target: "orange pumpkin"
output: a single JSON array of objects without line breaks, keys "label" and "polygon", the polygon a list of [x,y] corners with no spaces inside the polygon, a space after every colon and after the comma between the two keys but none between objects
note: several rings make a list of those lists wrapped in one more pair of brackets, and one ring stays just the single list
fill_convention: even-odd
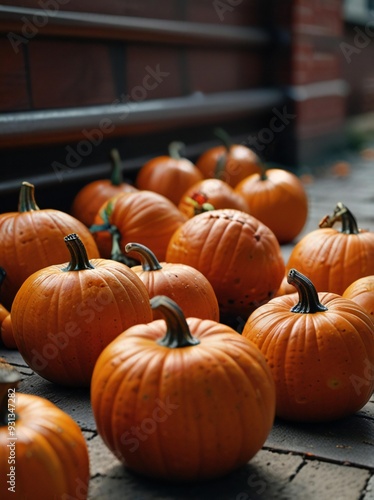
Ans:
[{"label": "orange pumpkin", "polygon": [[88,497],[89,472],[89,457],[86,441],[77,423],[67,414],[48,400],[38,396],[26,394],[16,391],[21,378],[20,374],[10,365],[0,358],[0,475],[2,479],[0,483],[0,499],[5,500],[23,500],[31,498],[43,500],[51,499],[76,498],[84,500]]},{"label": "orange pumpkin", "polygon": [[11,314],[9,313],[2,322],[0,326],[0,338],[3,345],[8,349],[17,349],[17,346],[14,338],[11,318]]},{"label": "orange pumpkin", "polygon": [[15,295],[26,278],[36,271],[52,264],[60,264],[66,262],[69,257],[69,253],[63,241],[64,235],[77,231],[85,245],[90,258],[99,258],[99,251],[92,235],[89,230],[84,224],[65,212],[52,209],[39,209],[36,203],[34,195],[34,185],[23,181],[20,191],[18,211],[0,214],[0,232],[2,236],[0,243],[0,262],[7,272],[2,289],[2,303],[9,310]]},{"label": "orange pumpkin", "polygon": [[205,178],[215,178],[223,180],[234,188],[241,180],[250,175],[257,172],[261,172],[260,160],[254,151],[242,144],[233,144],[227,133],[221,129],[216,129],[215,133],[224,144],[210,148],[201,154],[197,160],[196,165],[201,171]]},{"label": "orange pumpkin", "polygon": [[94,223],[94,219],[99,209],[108,199],[120,193],[127,192],[136,192],[137,188],[128,182],[124,182],[121,169],[121,163],[119,153],[117,149],[113,149],[110,153],[111,159],[111,176],[107,179],[98,179],[87,184],[78,192],[74,198],[71,209],[71,214],[79,220],[89,227]]},{"label": "orange pumpkin", "polygon": [[184,144],[177,142],[172,142],[169,146],[169,155],[159,156],[151,159],[144,164],[139,171],[136,178],[136,185],[138,189],[154,191],[164,196],[170,200],[177,206],[183,194],[190,186],[203,179],[203,175],[199,169],[189,160],[180,156],[180,150]]},{"label": "orange pumpkin", "polygon": [[94,365],[103,348],[127,327],[153,319],[148,292],[138,276],[123,264],[108,259],[94,259],[88,260],[84,245],[76,234],[65,236],[65,242],[71,254],[71,262],[44,268],[27,278],[16,295],[11,310],[13,333],[18,350],[30,367],[38,374],[46,379],[59,384],[74,386],[89,386]]},{"label": "orange pumpkin", "polygon": [[293,173],[281,168],[271,168],[263,171],[262,173],[256,173],[242,180],[235,188],[235,192],[239,195],[244,198],[248,205],[249,213],[260,220],[272,230],[281,244],[289,243],[295,239],[301,232],[306,222],[308,214],[308,198],[303,184],[299,178]]},{"label": "orange pumpkin", "polygon": [[184,193],[178,205],[179,210],[189,218],[208,210],[215,209],[221,209],[230,208],[246,212],[249,212],[248,205],[242,196],[238,195],[230,185],[219,179],[208,178],[201,181],[195,184]]},{"label": "orange pumpkin", "polygon": [[[151,298],[157,295],[164,295],[169,297],[179,304],[186,316],[194,316],[203,319],[209,319],[215,321],[219,321],[219,311],[218,302],[212,286],[205,276],[194,268],[183,264],[162,262],[161,264],[152,251],[145,246],[138,243],[128,243],[125,247],[126,253],[134,254],[140,260],[141,266],[132,266],[132,271],[136,273],[145,285]],[[162,318],[162,314],[153,309],[153,319],[158,319]]]},{"label": "orange pumpkin", "polygon": [[91,387],[91,403],[98,431],[107,446],[128,468],[141,474],[171,481],[192,481],[222,476],[248,462],[262,447],[273,425],[275,402],[274,383],[264,357],[255,346],[229,327],[213,321],[185,317],[177,304],[167,297],[157,296],[151,299],[152,307],[160,310],[166,320],[157,320],[145,325],[137,325],[127,330],[110,344],[101,354],[95,367]]},{"label": "orange pumpkin", "polygon": [[[3,306],[1,302],[0,303],[0,326],[5,318],[8,316],[9,312],[9,310]],[[6,276],[6,272],[1,266],[0,268],[0,290],[1,288]],[[1,293],[0,295],[0,300],[1,298]]]},{"label": "orange pumpkin", "polygon": [[374,274],[369,276],[365,276],[356,280],[348,286],[342,295],[344,298],[348,298],[352,300],[364,308],[373,321],[374,323]]},{"label": "orange pumpkin", "polygon": [[133,193],[126,193],[118,195],[108,200],[100,210],[95,219],[95,223],[91,228],[101,255],[104,259],[112,257],[113,241],[112,235],[118,234],[119,250],[124,253],[126,243],[134,241],[138,242],[152,249],[159,260],[165,260],[166,249],[170,238],[174,231],[187,219],[171,201],[162,195],[151,191],[144,190]]},{"label": "orange pumpkin", "polygon": [[289,282],[295,286],[297,293],[275,298],[252,313],[243,328],[242,335],[254,343],[263,353],[272,371],[276,387],[276,415],[287,420],[308,422],[333,420],[352,414],[360,409],[369,401],[374,389],[373,369],[374,365],[374,329],[370,318],[362,307],[350,300],[333,293],[323,292],[318,293],[310,279],[292,268],[288,274]]},{"label": "orange pumpkin", "polygon": [[279,243],[274,234],[269,228],[252,216],[246,213],[231,209],[223,209],[202,213],[185,222],[171,237],[166,254],[166,261],[186,264],[195,268],[205,275],[212,285],[219,303],[221,317],[221,321],[229,321],[231,317],[235,319],[239,317],[246,319],[255,308],[271,299],[278,289],[284,275],[285,266]]},{"label": "orange pumpkin", "polygon": [[[322,291],[333,292],[341,295],[352,282],[361,277],[374,274],[374,232],[358,228],[356,219],[349,209],[341,203],[338,203],[332,216],[326,216],[320,223],[319,229],[309,232],[295,245],[290,254],[286,267],[287,273],[291,268],[295,268],[301,273],[307,275],[313,282],[316,288]],[[337,230],[333,226],[337,221],[340,225]]]}]

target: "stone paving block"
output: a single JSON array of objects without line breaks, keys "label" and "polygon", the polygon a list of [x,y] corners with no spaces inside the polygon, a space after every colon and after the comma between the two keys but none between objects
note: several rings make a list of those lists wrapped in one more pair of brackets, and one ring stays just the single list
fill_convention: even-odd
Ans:
[{"label": "stone paving block", "polygon": [[370,478],[366,486],[364,495],[362,499],[363,500],[374,500],[374,473]]}]

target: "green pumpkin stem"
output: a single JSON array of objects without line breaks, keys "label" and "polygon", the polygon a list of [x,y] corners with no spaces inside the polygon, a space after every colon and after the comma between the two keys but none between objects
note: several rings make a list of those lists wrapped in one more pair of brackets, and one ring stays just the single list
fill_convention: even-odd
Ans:
[{"label": "green pumpkin stem", "polygon": [[228,152],[229,152],[232,145],[232,141],[231,138],[227,132],[223,129],[219,127],[218,127],[214,129],[214,134],[223,144]]},{"label": "green pumpkin stem", "polygon": [[[15,419],[17,418],[14,398],[16,390],[21,380],[21,375],[16,368],[6,362],[4,359],[0,358],[0,426],[8,426],[9,423],[14,420],[13,416],[15,415]],[[9,432],[9,437],[11,437],[10,433],[14,430],[11,426]]]},{"label": "green pumpkin stem", "polygon": [[73,233],[64,238],[65,243],[70,253],[71,259],[67,267],[62,269],[62,271],[78,271],[88,269],[94,269],[94,266],[90,262],[87,255],[86,249],[83,243],[77,234]]},{"label": "green pumpkin stem", "polygon": [[154,297],[150,300],[151,308],[154,309],[159,310],[164,317],[167,329],[164,337],[158,341],[158,344],[170,348],[179,348],[196,345],[200,343],[199,340],[192,336],[184,315],[181,309],[173,300],[166,296],[160,295]]},{"label": "green pumpkin stem", "polygon": [[130,267],[137,266],[139,262],[125,255],[122,251],[120,244],[121,238],[121,234],[119,230],[113,226],[114,229],[111,230],[112,237],[111,260],[122,263]]},{"label": "green pumpkin stem", "polygon": [[341,222],[341,228],[340,232],[346,234],[359,234],[359,231],[356,219],[350,210],[344,205],[339,201],[336,206],[332,216],[325,216],[319,224],[319,228],[331,228],[337,221]]},{"label": "green pumpkin stem", "polygon": [[31,211],[35,211],[40,210],[36,203],[35,198],[34,192],[35,190],[34,185],[28,182],[22,182],[19,196],[18,209],[20,213]]},{"label": "green pumpkin stem", "polygon": [[110,180],[112,185],[114,186],[118,186],[122,184],[123,183],[123,179],[121,165],[121,160],[119,152],[116,148],[114,148],[110,151],[111,165],[111,175]]},{"label": "green pumpkin stem", "polygon": [[291,269],[287,276],[287,282],[293,285],[296,289],[299,295],[299,300],[297,304],[291,308],[291,312],[306,314],[326,311],[328,309],[319,301],[318,294],[311,280],[299,272],[295,269]]},{"label": "green pumpkin stem", "polygon": [[169,156],[174,159],[180,159],[182,158],[181,154],[181,150],[185,148],[185,144],[182,142],[176,141],[174,141],[170,143],[168,147]]},{"label": "green pumpkin stem", "polygon": [[139,243],[134,243],[132,242],[125,245],[125,253],[135,252],[139,256],[143,271],[156,271],[162,269],[162,267],[155,254],[146,246]]}]

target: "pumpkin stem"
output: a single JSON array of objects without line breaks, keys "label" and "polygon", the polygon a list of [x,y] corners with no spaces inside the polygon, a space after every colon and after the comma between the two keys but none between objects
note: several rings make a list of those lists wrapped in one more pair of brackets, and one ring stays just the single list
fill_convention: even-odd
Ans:
[{"label": "pumpkin stem", "polygon": [[174,141],[170,143],[168,147],[169,156],[174,159],[181,159],[181,150],[185,148],[185,144],[182,142],[176,141]]},{"label": "pumpkin stem", "polygon": [[218,127],[214,129],[214,134],[217,138],[221,140],[227,151],[228,152],[229,152],[232,145],[232,141],[231,138],[227,132],[223,129],[219,127]]},{"label": "pumpkin stem", "polygon": [[300,313],[313,313],[325,311],[327,310],[327,307],[325,306],[319,301],[318,294],[311,280],[304,275],[299,272],[295,269],[291,269],[287,276],[287,282],[291,284],[296,288],[299,295],[299,300],[297,304],[291,308],[291,312]]},{"label": "pumpkin stem", "polygon": [[181,309],[173,300],[166,296],[159,295],[154,297],[150,300],[151,308],[159,310],[164,317],[166,324],[166,328],[167,328],[165,336],[157,342],[160,345],[170,348],[178,348],[196,345],[200,343],[199,340],[192,336],[184,315]]},{"label": "pumpkin stem", "polygon": [[130,267],[137,266],[139,262],[127,256],[122,252],[120,244],[121,238],[121,234],[119,230],[114,226],[112,227],[115,228],[111,230],[112,237],[111,260],[122,263]]},{"label": "pumpkin stem", "polygon": [[21,379],[21,374],[13,366],[9,364],[2,358],[0,358],[0,426],[8,426],[9,421],[14,421],[15,409],[14,399],[15,393]]},{"label": "pumpkin stem", "polygon": [[111,165],[111,175],[110,180],[112,185],[117,186],[121,185],[123,183],[123,179],[121,167],[121,160],[119,152],[116,148],[114,148],[110,151]]},{"label": "pumpkin stem", "polygon": [[19,197],[18,207],[18,211],[21,213],[29,211],[33,211],[40,210],[36,203],[35,198],[34,192],[35,190],[34,185],[30,183],[25,181],[26,182],[22,182]]},{"label": "pumpkin stem", "polygon": [[143,271],[156,271],[162,269],[162,267],[155,254],[146,246],[139,243],[131,243],[126,244],[125,248],[125,252],[128,253],[134,251],[139,255]]},{"label": "pumpkin stem", "polygon": [[64,240],[69,251],[71,256],[71,259],[67,267],[62,269],[62,271],[78,271],[88,269],[94,269],[94,266],[90,262],[87,255],[86,249],[83,243],[77,234],[73,233],[65,237]]},{"label": "pumpkin stem", "polygon": [[319,226],[321,228],[329,228],[333,227],[334,223],[338,221],[341,222],[342,226],[340,232],[346,234],[359,234],[357,222],[354,216],[348,208],[339,201],[336,206],[332,216],[326,216],[320,221]]}]

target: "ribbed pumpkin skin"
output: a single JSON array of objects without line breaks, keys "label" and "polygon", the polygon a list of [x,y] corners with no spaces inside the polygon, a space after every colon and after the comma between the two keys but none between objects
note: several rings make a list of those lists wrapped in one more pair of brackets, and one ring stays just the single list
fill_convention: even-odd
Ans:
[{"label": "ribbed pumpkin skin", "polygon": [[[112,210],[109,219],[110,223],[117,227],[121,235],[120,245],[123,252],[126,244],[133,241],[140,243],[152,249],[156,256],[160,260],[165,260],[166,250],[169,240],[174,231],[187,219],[170,200],[160,194],[145,190],[134,193],[127,193],[118,195],[104,204],[95,218],[95,224],[102,224],[103,220],[100,214],[108,205],[108,203],[112,205]],[[94,234],[95,240],[99,249],[101,257],[105,258],[109,258],[111,254],[111,236],[106,232],[101,231]]]},{"label": "ribbed pumpkin skin", "polygon": [[374,274],[374,232],[362,231],[358,234],[344,234],[333,228],[320,228],[305,235],[293,248],[286,265],[286,272],[293,268],[297,269],[312,280],[317,290],[334,293],[342,295],[347,287],[354,281],[362,277]]},{"label": "ribbed pumpkin skin", "polygon": [[47,500],[67,498],[75,498],[86,499],[88,495],[89,469],[89,458],[86,442],[78,425],[72,418],[49,401],[40,397],[16,392],[16,412],[18,416],[15,427],[16,443],[15,454],[16,458],[15,471],[15,492],[9,491],[6,481],[6,475],[10,470],[8,459],[10,455],[8,426],[0,426],[0,474],[3,479],[0,483],[0,496],[2,500]]},{"label": "ribbed pumpkin skin", "polygon": [[222,315],[239,316],[246,319],[252,310],[273,297],[280,285],[284,275],[285,267],[280,247],[274,233],[257,219],[246,213],[236,210],[224,209],[206,212],[198,215],[184,223],[172,236],[169,243],[166,256],[166,262],[178,262],[192,266],[204,274],[212,285],[217,297]]},{"label": "ribbed pumpkin skin", "polygon": [[130,184],[124,182],[119,185],[114,185],[110,179],[101,179],[92,182],[83,187],[77,194],[74,199],[71,209],[71,214],[83,223],[88,227],[94,223],[95,216],[100,208],[106,201],[112,197],[122,193],[137,192],[138,190]]},{"label": "ribbed pumpkin skin", "polygon": [[349,285],[342,295],[345,298],[351,299],[365,309],[366,312],[368,313],[374,323],[374,275],[371,275],[360,278]]},{"label": "ribbed pumpkin skin", "polygon": [[[215,322],[193,318],[186,318],[192,335],[201,341],[199,345],[173,349],[157,345],[154,339],[161,339],[165,334],[166,328],[163,320],[157,320],[147,325],[138,325],[126,331],[104,350],[95,367],[91,388],[91,400],[98,431],[109,449],[131,469],[145,475],[172,481],[192,481],[221,476],[244,464],[254,456],[264,443],[273,424],[275,403],[274,384],[264,358],[255,346],[228,327]],[[141,435],[139,439],[132,433],[135,428],[139,428]]]},{"label": "ribbed pumpkin skin", "polygon": [[306,222],[308,214],[308,198],[302,183],[297,176],[292,173],[282,169],[270,169],[265,172],[265,179],[262,178],[261,174],[256,173],[242,180],[235,188],[235,192],[244,198],[248,205],[250,214],[257,218],[272,230],[281,244],[288,243],[294,240],[295,237],[299,235]]},{"label": "ribbed pumpkin skin", "polygon": [[[257,172],[261,172],[259,157],[249,148],[243,145],[238,144],[234,144],[230,146],[228,153],[226,146],[221,145],[210,148],[201,155],[196,162],[196,166],[201,170],[205,178],[218,178],[226,182],[231,186],[234,187],[242,180],[246,177]],[[217,165],[219,158],[226,154],[226,162],[223,170],[217,177]]]},{"label": "ribbed pumpkin skin", "polygon": [[182,196],[178,205],[179,210],[189,218],[195,215],[194,211],[194,207],[188,199],[193,197],[196,192],[206,197],[206,201],[204,202],[211,204],[216,209],[221,209],[230,208],[246,212],[249,211],[248,205],[242,196],[236,194],[233,188],[223,180],[210,178],[196,183],[190,188],[185,191]]},{"label": "ribbed pumpkin skin", "polygon": [[74,232],[78,233],[86,248],[89,258],[98,258],[100,254],[94,239],[88,228],[84,224],[68,214],[61,211],[50,209],[43,209],[34,211],[5,213],[0,215],[0,232],[1,236],[0,251],[0,263],[7,273],[1,290],[1,301],[6,308],[10,308],[15,295],[25,279],[36,271],[45,267],[66,262],[69,257],[69,253],[64,243],[64,237],[68,234]]},{"label": "ribbed pumpkin skin", "polygon": [[374,362],[374,330],[370,319],[363,309],[352,301],[335,294],[319,292],[318,296],[320,301],[329,310],[310,314],[296,313],[289,311],[297,302],[298,294],[291,294],[275,298],[252,313],[244,327],[242,335],[256,344],[265,356],[274,378],[277,398],[276,415],[287,420],[309,422],[334,420],[351,414],[362,408],[370,398],[374,389],[374,380],[372,373]]},{"label": "ribbed pumpkin skin", "polygon": [[136,185],[138,189],[154,191],[166,197],[176,205],[178,205],[182,195],[190,186],[203,179],[203,175],[199,169],[189,160],[185,158],[173,158],[169,156],[162,156],[151,159],[141,167],[136,179]]},{"label": "ribbed pumpkin skin", "polygon": [[94,365],[103,348],[125,329],[135,324],[151,321],[152,317],[148,293],[138,276],[123,264],[111,260],[101,259],[90,259],[90,263],[96,268],[76,271],[61,271],[68,265],[50,266],[33,274],[24,282],[16,296],[11,309],[11,314],[14,338],[20,353],[32,369],[41,376],[55,383],[74,386],[89,386]]}]

